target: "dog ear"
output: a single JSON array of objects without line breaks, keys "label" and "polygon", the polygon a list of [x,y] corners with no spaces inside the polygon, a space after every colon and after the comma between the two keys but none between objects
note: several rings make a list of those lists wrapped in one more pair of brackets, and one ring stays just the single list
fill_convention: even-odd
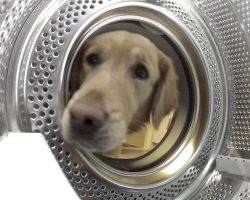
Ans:
[{"label": "dog ear", "polygon": [[69,84],[70,98],[71,98],[75,91],[79,89],[81,84],[84,79],[85,75],[83,69],[83,62],[84,54],[87,48],[87,47],[86,43],[78,52],[74,59],[70,73]]},{"label": "dog ear", "polygon": [[177,77],[172,60],[161,52],[159,52],[159,60],[160,78],[156,84],[153,99],[151,113],[151,119],[155,128],[158,128],[161,121],[168,113],[177,107],[178,103],[178,94]]}]

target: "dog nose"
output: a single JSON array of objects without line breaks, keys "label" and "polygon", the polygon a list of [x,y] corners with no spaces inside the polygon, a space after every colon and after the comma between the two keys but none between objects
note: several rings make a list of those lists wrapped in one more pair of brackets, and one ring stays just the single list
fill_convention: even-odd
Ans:
[{"label": "dog nose", "polygon": [[77,100],[71,108],[70,112],[73,126],[74,129],[77,129],[77,131],[81,131],[82,133],[83,134],[96,132],[99,128],[103,126],[105,119],[105,113],[100,103],[94,100]]}]

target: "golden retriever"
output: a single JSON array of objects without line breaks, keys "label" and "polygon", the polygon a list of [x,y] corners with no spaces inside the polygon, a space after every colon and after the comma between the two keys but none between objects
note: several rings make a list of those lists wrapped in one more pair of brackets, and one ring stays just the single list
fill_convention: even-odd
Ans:
[{"label": "golden retriever", "polygon": [[143,36],[138,34],[125,31],[113,31],[98,35],[88,40],[76,58],[74,69],[72,73],[70,82],[71,88],[74,92],[64,111],[62,119],[62,134],[66,141],[83,150],[105,152],[111,150],[120,145],[125,138],[126,134],[137,129],[145,122],[152,120],[153,124],[157,127],[164,116],[177,107],[178,103],[177,77],[172,60],[157,48],[150,40]]}]

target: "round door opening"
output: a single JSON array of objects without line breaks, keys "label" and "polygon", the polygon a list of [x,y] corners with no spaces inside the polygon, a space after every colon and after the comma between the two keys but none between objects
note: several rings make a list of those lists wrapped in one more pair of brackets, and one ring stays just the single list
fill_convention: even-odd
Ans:
[{"label": "round door opening", "polygon": [[[189,58],[184,55],[177,45],[178,42],[171,39],[168,34],[158,27],[146,22],[126,20],[115,22],[99,27],[91,34],[80,42],[72,58],[66,94],[66,102],[69,101],[71,106],[77,102],[81,101],[82,105],[88,107],[83,109],[78,106],[72,111],[76,117],[80,117],[79,110],[86,113],[87,117],[81,118],[81,123],[88,127],[74,129],[88,132],[88,134],[94,134],[90,131],[96,131],[93,118],[100,117],[101,113],[96,108],[104,110],[108,119],[112,113],[108,113],[107,109],[118,110],[122,117],[115,120],[121,120],[123,116],[121,106],[126,108],[123,112],[132,112],[130,119],[125,128],[126,133],[118,144],[114,138],[113,143],[117,143],[114,147],[111,140],[100,140],[104,146],[103,150],[94,149],[93,146],[98,145],[98,140],[107,129],[94,138],[88,135],[82,137],[90,137],[94,145],[85,144],[85,142],[76,144],[82,153],[94,160],[102,166],[110,167],[115,170],[120,170],[130,172],[136,172],[148,170],[161,165],[174,156],[178,151],[181,152],[188,144],[193,137],[201,137],[197,133],[197,116],[201,114],[199,108],[200,100],[199,93],[195,87],[196,81],[189,62]],[[161,61],[156,60],[155,65],[152,59],[160,59],[151,56],[155,54],[155,50],[160,52],[170,61],[163,66],[173,68],[172,77],[167,76],[162,72],[160,67]],[[115,126],[112,137],[117,137],[116,134],[120,134],[120,129],[124,128],[123,126]],[[134,100],[144,105],[138,105],[136,111],[130,108]],[[159,115],[157,125],[155,122],[154,116],[155,108],[157,112],[164,112]],[[152,43],[155,49],[146,49],[144,42]],[[145,105],[140,99],[140,95],[149,99]],[[164,111],[169,101],[174,101],[173,106]],[[153,83],[153,87],[147,85],[147,81]],[[94,150],[95,153],[88,153],[88,150]],[[159,74],[156,80],[154,72]],[[146,55],[136,55],[145,53],[142,51],[146,51]],[[106,146],[113,146],[107,149]],[[107,123],[112,123],[112,121],[107,121]],[[192,156],[193,151],[188,157]],[[101,129],[106,126],[102,125]],[[111,107],[114,105],[119,107]]]}]

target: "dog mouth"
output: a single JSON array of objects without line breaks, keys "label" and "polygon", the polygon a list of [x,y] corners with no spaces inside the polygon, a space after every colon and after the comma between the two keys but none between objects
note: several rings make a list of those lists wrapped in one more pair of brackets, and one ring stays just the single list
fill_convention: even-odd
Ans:
[{"label": "dog mouth", "polygon": [[84,128],[82,128],[81,123],[80,121],[76,121],[69,123],[71,124],[69,132],[70,134],[70,138],[71,142],[75,144],[78,148],[84,151],[95,152],[106,152],[114,149],[121,145],[126,136],[127,132],[127,128],[125,124],[125,121],[121,120],[113,119],[110,116],[103,125],[97,125],[93,124],[93,122],[87,120],[88,127],[86,129],[86,123]]},{"label": "dog mouth", "polygon": [[78,138],[78,140],[74,140],[74,144],[80,149],[84,151],[93,152],[107,152],[112,150],[117,147],[118,144],[114,146],[115,145],[111,145],[114,147],[109,146],[112,144],[115,144],[113,143],[112,143],[112,139],[108,136],[102,136],[104,137],[93,139],[95,140],[86,140],[82,138]]}]

